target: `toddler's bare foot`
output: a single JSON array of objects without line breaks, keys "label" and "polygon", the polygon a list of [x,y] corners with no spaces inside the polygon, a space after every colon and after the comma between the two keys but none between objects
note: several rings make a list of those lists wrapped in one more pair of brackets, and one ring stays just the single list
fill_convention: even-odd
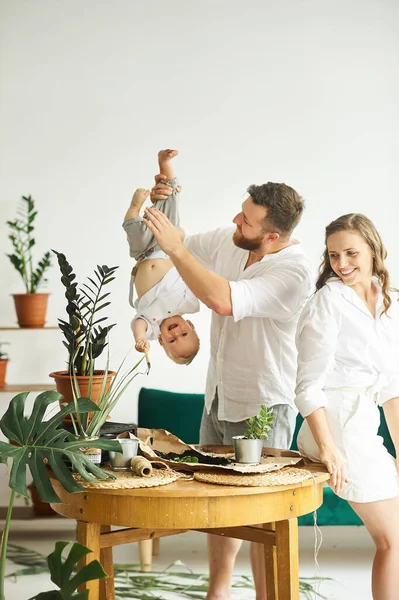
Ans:
[{"label": "toddler's bare foot", "polygon": [[[165,149],[167,150],[163,150],[159,151],[158,156],[158,160],[160,168],[161,167],[166,163],[167,163],[172,159],[178,155],[178,151],[177,150],[169,149]],[[161,172],[163,173],[162,169],[163,168],[161,168]]]},{"label": "toddler's bare foot", "polygon": [[148,197],[150,193],[150,191],[146,189],[140,188],[138,188],[135,192],[132,198],[131,205],[132,208],[136,208],[140,210],[143,204]]},{"label": "toddler's bare foot", "polygon": [[140,210],[143,204],[148,197],[150,193],[150,191],[146,189],[140,188],[135,191],[130,206],[125,216],[125,220],[133,218],[137,218],[139,216]]},{"label": "toddler's bare foot", "polygon": [[170,181],[175,177],[174,168],[172,164],[171,160],[178,155],[178,151],[171,149],[167,149],[165,150],[161,150],[158,154],[158,160],[160,172],[165,175],[165,181]]}]

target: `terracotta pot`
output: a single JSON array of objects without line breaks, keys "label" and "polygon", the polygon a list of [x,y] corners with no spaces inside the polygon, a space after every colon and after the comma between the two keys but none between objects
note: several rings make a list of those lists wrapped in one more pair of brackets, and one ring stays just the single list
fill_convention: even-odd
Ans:
[{"label": "terracotta pot", "polygon": [[[56,372],[52,372],[49,376],[55,380],[56,389],[65,398],[59,402],[61,407],[63,402],[73,402],[73,398],[71,381],[71,377],[68,371],[60,371]],[[93,372],[91,394],[90,398],[97,404],[99,404],[104,375],[104,371],[97,370]],[[88,392],[90,376],[77,376],[76,378],[78,382],[81,397],[89,397]],[[114,376],[116,376],[116,372],[112,371],[108,371],[106,386],[107,391]]]},{"label": "terracotta pot", "polygon": [[34,485],[30,484],[28,487],[30,493],[33,506],[33,511],[36,516],[50,516],[56,514],[49,503],[43,502],[40,498],[36,488]]},{"label": "terracotta pot", "polygon": [[18,323],[21,328],[41,328],[45,326],[48,300],[49,293],[36,293],[32,294],[13,294]]},{"label": "terracotta pot", "polygon": [[4,388],[5,386],[6,372],[7,371],[8,359],[0,359],[0,388]]}]

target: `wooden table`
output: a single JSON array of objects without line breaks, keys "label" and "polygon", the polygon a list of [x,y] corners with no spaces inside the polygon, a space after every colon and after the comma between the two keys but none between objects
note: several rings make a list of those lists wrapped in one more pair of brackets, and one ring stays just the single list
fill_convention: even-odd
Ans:
[{"label": "wooden table", "polygon": [[[208,484],[193,480],[189,481],[179,480],[165,486],[149,488],[108,490],[98,489],[76,494],[67,493],[57,481],[53,481],[56,492],[65,504],[52,504],[53,509],[60,514],[77,520],[77,540],[93,551],[85,557],[82,566],[97,558],[110,577],[103,580],[90,581],[86,585],[91,600],[115,600],[114,588],[112,547],[116,545],[163,537],[192,530],[257,542],[264,545],[268,600],[299,600],[298,547],[298,532],[297,517],[317,509],[322,504],[323,484],[330,476],[325,473],[315,473],[313,478],[294,485],[262,487],[239,487]],[[111,526],[123,528],[111,532]],[[253,525],[264,523],[263,529]]]}]

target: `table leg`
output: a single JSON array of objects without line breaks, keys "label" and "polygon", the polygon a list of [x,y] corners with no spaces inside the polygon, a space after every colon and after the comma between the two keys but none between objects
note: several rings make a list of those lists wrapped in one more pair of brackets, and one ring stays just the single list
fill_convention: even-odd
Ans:
[{"label": "table leg", "polygon": [[[92,551],[88,554],[79,562],[78,569],[82,568],[94,560],[100,561],[100,534],[101,528],[100,524],[94,523],[89,523],[78,521],[77,524],[77,541],[91,550]],[[89,581],[79,587],[79,591],[83,591],[88,590],[90,600],[99,600],[99,579]]]},{"label": "table leg", "polygon": [[153,543],[153,539],[144,540],[139,542],[139,559],[142,572],[150,572],[152,565]]},{"label": "table leg", "polygon": [[297,518],[293,518],[288,520],[282,521],[276,523],[276,543],[277,581],[278,595],[276,600],[299,600],[299,589],[298,540],[298,525]]},{"label": "table leg", "polygon": [[160,538],[154,538],[153,540],[152,551],[152,555],[154,556],[158,556],[160,552]]},{"label": "table leg", "polygon": [[[265,543],[264,546],[265,568],[266,590],[267,600],[279,600],[277,588],[277,559],[276,546],[269,543]],[[275,523],[263,524],[263,528],[275,531]]]},{"label": "table leg", "polygon": [[[100,552],[100,561],[102,566],[108,577],[100,580],[100,600],[115,600],[114,581],[114,574],[113,555],[112,546],[108,547],[102,548]],[[111,531],[111,526],[107,525],[101,525],[101,533],[107,533]]]}]

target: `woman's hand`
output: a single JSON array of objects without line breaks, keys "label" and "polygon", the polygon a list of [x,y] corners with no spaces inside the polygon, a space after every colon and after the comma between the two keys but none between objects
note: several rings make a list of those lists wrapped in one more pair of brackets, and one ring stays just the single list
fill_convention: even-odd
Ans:
[{"label": "woman's hand", "polygon": [[320,450],[320,458],[321,462],[325,465],[331,477],[330,482],[334,492],[338,494],[342,491],[345,483],[348,482],[345,467],[337,452],[335,448],[324,448]]}]

